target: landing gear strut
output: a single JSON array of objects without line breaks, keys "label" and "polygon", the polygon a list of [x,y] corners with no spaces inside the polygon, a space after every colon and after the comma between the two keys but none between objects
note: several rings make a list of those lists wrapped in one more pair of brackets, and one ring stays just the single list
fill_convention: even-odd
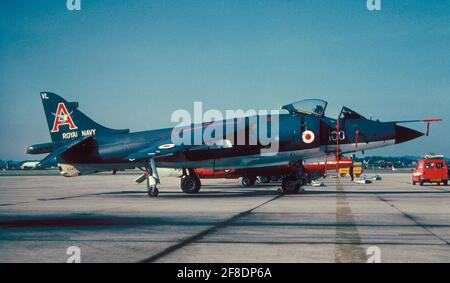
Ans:
[{"label": "landing gear strut", "polygon": [[201,188],[201,183],[200,179],[193,169],[188,170],[189,175],[187,174],[187,170],[183,168],[183,175],[181,179],[181,183],[180,186],[183,192],[187,194],[194,194],[199,192]]},{"label": "landing gear strut", "polygon": [[159,183],[160,185],[160,181],[156,166],[155,161],[154,159],[150,159],[148,163],[147,162],[145,170],[147,189],[147,193],[150,198],[157,197],[158,197],[159,193],[157,186]]}]

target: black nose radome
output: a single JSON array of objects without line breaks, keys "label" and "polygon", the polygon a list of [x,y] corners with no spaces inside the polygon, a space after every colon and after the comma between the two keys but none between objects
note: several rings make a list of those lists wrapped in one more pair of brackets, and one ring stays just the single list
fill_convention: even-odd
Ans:
[{"label": "black nose radome", "polygon": [[400,126],[396,126],[396,144],[398,144],[406,142],[420,137],[424,135],[424,134],[418,131],[408,128]]}]

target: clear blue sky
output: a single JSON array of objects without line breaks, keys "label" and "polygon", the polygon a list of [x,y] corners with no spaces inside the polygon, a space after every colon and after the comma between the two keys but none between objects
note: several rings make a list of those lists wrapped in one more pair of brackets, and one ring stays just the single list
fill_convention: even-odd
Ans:
[{"label": "clear blue sky", "polygon": [[71,100],[79,101],[81,110],[99,122],[108,126],[144,130],[169,126],[172,111],[182,108],[192,109],[194,101],[202,101],[206,107],[221,109],[277,109],[282,105],[305,98],[322,98],[330,102],[329,114],[335,115],[339,106],[346,105],[366,115],[383,120],[441,117],[446,121],[433,127],[432,136],[402,145],[366,153],[388,155],[417,155],[432,151],[450,156],[450,0],[382,0],[382,12],[368,12],[365,0],[311,0],[307,1],[217,0],[176,1],[128,0],[82,0],[82,11],[72,13],[66,9],[66,0],[44,0],[10,1],[0,0],[0,159],[31,158],[23,153],[25,145],[50,141],[39,94],[43,90],[55,92]]}]

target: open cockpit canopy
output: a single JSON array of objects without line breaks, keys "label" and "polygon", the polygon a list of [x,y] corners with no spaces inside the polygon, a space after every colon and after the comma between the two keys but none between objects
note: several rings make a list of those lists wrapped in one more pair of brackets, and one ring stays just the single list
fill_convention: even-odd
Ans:
[{"label": "open cockpit canopy", "polygon": [[328,103],[326,101],[318,99],[306,99],[308,100],[303,100],[290,104],[286,105],[281,108],[282,110],[286,110],[291,114],[295,114],[299,113],[321,117],[325,116],[325,111]]},{"label": "open cockpit canopy", "polygon": [[339,118],[344,119],[366,119],[365,117],[358,113],[346,107],[343,107],[340,114]]}]

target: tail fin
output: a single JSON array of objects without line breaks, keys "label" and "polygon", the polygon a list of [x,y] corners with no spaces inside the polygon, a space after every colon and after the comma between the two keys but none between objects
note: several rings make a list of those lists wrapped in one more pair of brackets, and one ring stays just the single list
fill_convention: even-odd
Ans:
[{"label": "tail fin", "polygon": [[71,140],[88,136],[100,135],[110,135],[115,134],[128,133],[130,130],[116,130],[107,128],[95,122],[78,110],[78,102],[68,102],[61,97],[53,93],[47,92],[41,92],[41,96],[48,125],[51,136],[52,142],[60,141]]}]

